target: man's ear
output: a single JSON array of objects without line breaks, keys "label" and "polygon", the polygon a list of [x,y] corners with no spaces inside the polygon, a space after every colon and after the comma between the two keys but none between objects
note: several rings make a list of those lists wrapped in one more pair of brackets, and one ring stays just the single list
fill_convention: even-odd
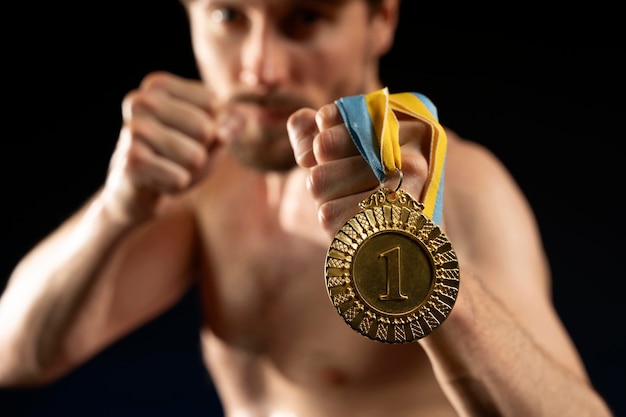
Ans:
[{"label": "man's ear", "polygon": [[372,16],[373,42],[374,52],[379,56],[385,55],[392,48],[398,23],[399,13],[399,9],[401,0],[382,0],[380,7],[374,11]]}]

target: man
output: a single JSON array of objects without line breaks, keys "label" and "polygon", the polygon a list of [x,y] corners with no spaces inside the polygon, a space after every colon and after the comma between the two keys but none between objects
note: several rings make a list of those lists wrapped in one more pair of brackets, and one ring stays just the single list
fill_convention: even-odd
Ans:
[{"label": "man", "polygon": [[[453,311],[440,328],[417,342],[395,345],[369,340],[347,326],[328,299],[322,275],[327,249],[336,231],[358,210],[358,204],[380,185],[353,143],[334,100],[381,89],[377,62],[392,46],[399,5],[397,0],[366,1],[190,0],[185,2],[202,83],[163,73],[150,74],[123,102],[123,125],[105,183],[83,208],[18,263],[0,302],[0,380],[3,386],[41,385],[60,378],[114,342],[175,304],[194,285],[198,285],[203,311],[202,339],[204,356],[227,415],[360,416],[544,415],[609,416],[611,412],[592,388],[577,353],[549,301],[549,270],[532,213],[517,186],[499,162],[485,150],[448,132],[442,228],[454,246],[461,270],[461,286]],[[404,190],[414,197],[422,194],[427,173],[429,130],[423,122],[403,122],[400,136]]]}]

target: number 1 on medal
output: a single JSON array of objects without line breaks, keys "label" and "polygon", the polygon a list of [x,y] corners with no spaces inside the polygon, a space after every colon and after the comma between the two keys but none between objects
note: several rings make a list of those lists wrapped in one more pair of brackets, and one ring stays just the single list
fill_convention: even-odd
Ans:
[{"label": "number 1 on medal", "polygon": [[379,295],[379,299],[385,301],[395,301],[408,299],[408,296],[401,294],[400,283],[401,278],[400,275],[400,247],[397,246],[384,252],[380,253],[379,258],[385,258],[387,265],[387,272],[386,276],[387,286],[387,293]]}]

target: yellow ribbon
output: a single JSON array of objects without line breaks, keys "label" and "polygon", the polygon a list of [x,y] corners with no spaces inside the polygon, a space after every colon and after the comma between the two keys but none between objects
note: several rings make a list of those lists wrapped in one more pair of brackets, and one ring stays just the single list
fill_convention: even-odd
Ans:
[{"label": "yellow ribbon", "polygon": [[428,99],[419,94],[407,92],[403,93],[390,94],[387,87],[364,95],[367,107],[378,144],[380,158],[384,172],[386,176],[394,173],[402,167],[401,154],[399,138],[399,122],[395,112],[402,113],[428,124],[431,132],[428,174],[421,201],[424,205],[424,213],[430,218],[434,217],[436,209],[441,209],[445,160],[447,149],[447,137],[445,131],[438,121],[433,106],[430,110],[424,103],[430,103]]}]

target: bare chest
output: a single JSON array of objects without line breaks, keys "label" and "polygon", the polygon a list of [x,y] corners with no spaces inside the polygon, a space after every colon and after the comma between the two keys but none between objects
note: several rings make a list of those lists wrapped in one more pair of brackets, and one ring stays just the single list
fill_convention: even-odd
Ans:
[{"label": "bare chest", "polygon": [[[370,341],[353,330],[342,319],[329,299],[324,274],[324,265],[328,247],[318,234],[316,219],[285,225],[265,220],[260,208],[254,217],[246,214],[237,215],[232,211],[203,232],[208,238],[203,247],[203,305],[205,309],[205,322],[214,334],[230,349],[241,352],[249,358],[264,360],[302,380],[310,379],[311,384],[323,379],[386,380],[386,372],[401,373],[424,361],[420,347],[400,348]],[[407,368],[406,358],[410,358],[411,365]]]},{"label": "bare chest", "polygon": [[[303,215],[276,219],[262,204],[250,206],[201,213],[199,221],[201,241],[201,291],[205,325],[211,335],[205,342],[205,354],[218,387],[237,387],[239,394],[251,401],[260,395],[270,402],[283,407],[286,398],[299,398],[298,405],[311,407],[315,404],[332,404],[338,410],[320,415],[345,415],[340,405],[346,403],[344,395],[357,395],[361,403],[364,388],[373,404],[391,395],[400,404],[407,398],[416,398],[416,391],[425,393],[419,401],[440,403],[442,396],[435,383],[425,355],[418,344],[394,346],[372,341],[358,334],[343,321],[328,297],[324,275],[324,264],[330,238],[322,236],[314,212],[297,211]],[[238,396],[223,399],[242,405]],[[400,390],[395,381],[403,381]]]},{"label": "bare chest", "polygon": [[323,269],[326,247],[306,237],[310,224],[301,224],[302,230],[286,230],[275,222],[264,217],[258,210],[254,216],[249,213],[237,215],[233,211],[202,232],[207,238],[202,248],[203,278],[210,287],[210,292],[204,291],[205,303],[210,306],[210,327],[227,339],[242,343],[267,346],[285,338],[301,338],[307,333],[304,328],[311,327],[310,317],[325,317],[330,306],[325,291]]}]

